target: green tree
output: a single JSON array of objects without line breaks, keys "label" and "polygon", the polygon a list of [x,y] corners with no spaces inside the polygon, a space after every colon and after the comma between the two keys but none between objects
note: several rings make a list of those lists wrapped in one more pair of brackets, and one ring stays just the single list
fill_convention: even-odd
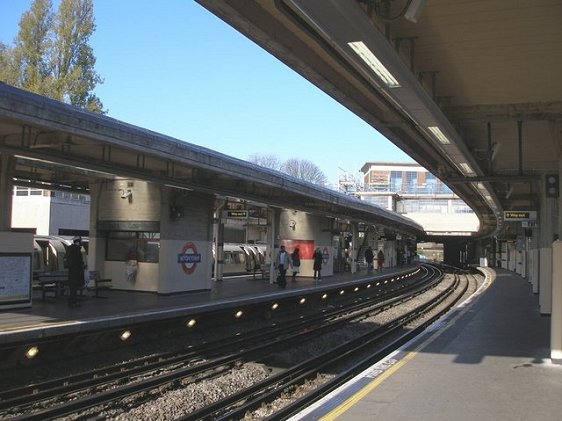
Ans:
[{"label": "green tree", "polygon": [[51,9],[52,5],[51,0],[35,0],[32,5],[29,11],[25,12],[22,17],[19,25],[20,29],[15,41],[11,62],[12,67],[11,72],[15,77],[17,85],[36,93],[43,95],[49,95],[50,72],[48,58],[50,46],[49,34],[53,19]]},{"label": "green tree", "polygon": [[57,13],[53,14],[51,0],[34,0],[29,11],[24,13],[19,24],[19,31],[14,41],[14,47],[0,44],[0,79],[9,84],[64,102],[98,112],[103,112],[103,104],[93,92],[96,86],[104,81],[94,70],[96,60],[88,41],[95,30],[95,23],[92,0],[61,0]]},{"label": "green tree", "polygon": [[94,70],[96,60],[90,45],[89,40],[95,29],[92,0],[62,0],[54,20],[54,42],[52,52],[52,73],[55,81],[54,86],[53,98],[94,111],[102,112],[102,102],[93,93],[94,87],[103,82],[100,76]]},{"label": "green tree", "polygon": [[1,42],[0,43],[0,81],[3,81],[8,84],[15,86],[17,86],[17,67],[13,61],[13,53],[11,48],[7,45]]}]

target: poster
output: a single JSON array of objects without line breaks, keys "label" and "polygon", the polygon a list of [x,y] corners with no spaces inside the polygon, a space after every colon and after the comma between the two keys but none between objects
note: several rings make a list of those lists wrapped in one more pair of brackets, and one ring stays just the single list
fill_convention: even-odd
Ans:
[{"label": "poster", "polygon": [[294,250],[294,249],[298,247],[301,260],[302,259],[312,259],[314,251],[314,240],[282,240],[280,245],[284,245],[287,251],[290,255]]}]

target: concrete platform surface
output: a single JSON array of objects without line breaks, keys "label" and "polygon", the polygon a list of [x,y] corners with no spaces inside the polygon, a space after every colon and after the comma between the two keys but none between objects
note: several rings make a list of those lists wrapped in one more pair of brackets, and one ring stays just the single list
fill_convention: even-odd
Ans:
[{"label": "concrete platform surface", "polygon": [[538,420],[550,421],[562,419],[562,366],[550,363],[550,317],[539,314],[538,297],[533,294],[529,283],[518,275],[507,271],[486,269],[489,273],[490,284],[464,306],[457,309],[428,331],[424,337],[406,344],[402,349],[373,367],[292,420],[324,420],[461,421]]},{"label": "concrete platform surface", "polygon": [[282,289],[259,276],[255,278],[246,276],[226,278],[219,282],[212,282],[211,291],[191,292],[164,296],[153,293],[110,290],[99,292],[104,298],[96,298],[93,291],[87,291],[80,299],[81,308],[68,308],[67,297],[62,296],[55,299],[41,300],[41,292],[35,290],[31,307],[19,309],[8,309],[0,312],[0,346],[20,342],[66,334],[123,326],[128,324],[181,316],[197,311],[221,308],[236,303],[250,303],[261,300],[265,297],[279,297],[285,295],[297,294],[301,291],[348,283],[411,270],[414,266],[408,267],[385,269],[381,276],[377,273],[367,274],[364,270],[353,274],[346,272],[323,278],[321,282],[316,282],[311,278],[300,277],[295,283],[288,280],[286,289]]}]

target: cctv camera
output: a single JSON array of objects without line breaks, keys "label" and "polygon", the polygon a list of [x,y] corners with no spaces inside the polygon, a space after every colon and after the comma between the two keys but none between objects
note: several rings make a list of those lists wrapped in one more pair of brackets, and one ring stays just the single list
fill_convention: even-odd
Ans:
[{"label": "cctv camera", "polygon": [[122,199],[126,199],[132,196],[132,191],[129,189],[125,190],[121,190],[121,194],[120,196]]}]

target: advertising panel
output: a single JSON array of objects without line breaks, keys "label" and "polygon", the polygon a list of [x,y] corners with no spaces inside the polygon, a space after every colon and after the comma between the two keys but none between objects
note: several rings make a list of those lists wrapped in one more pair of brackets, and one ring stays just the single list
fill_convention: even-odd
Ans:
[{"label": "advertising panel", "polygon": [[282,240],[280,245],[284,246],[289,254],[293,252],[295,248],[299,248],[300,259],[312,259],[314,251],[314,240]]}]

